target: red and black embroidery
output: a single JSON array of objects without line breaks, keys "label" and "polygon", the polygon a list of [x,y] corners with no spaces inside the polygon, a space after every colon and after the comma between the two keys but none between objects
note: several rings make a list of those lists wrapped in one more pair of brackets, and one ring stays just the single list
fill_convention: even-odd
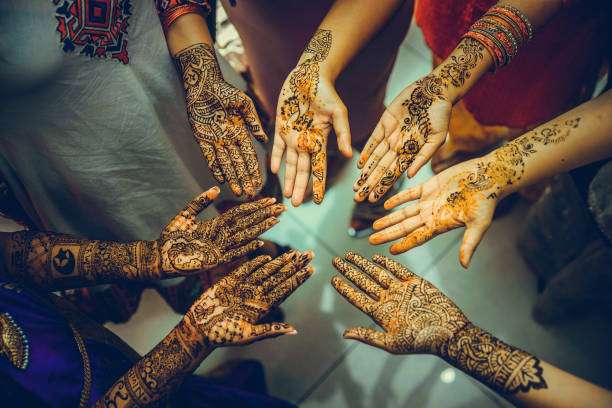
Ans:
[{"label": "red and black embroidery", "polygon": [[52,0],[57,7],[56,16],[58,23],[57,30],[60,34],[64,52],[73,52],[77,47],[81,47],[80,53],[92,57],[100,57],[116,59],[127,65],[129,61],[127,46],[127,36],[128,20],[131,13],[131,7],[130,0]]}]

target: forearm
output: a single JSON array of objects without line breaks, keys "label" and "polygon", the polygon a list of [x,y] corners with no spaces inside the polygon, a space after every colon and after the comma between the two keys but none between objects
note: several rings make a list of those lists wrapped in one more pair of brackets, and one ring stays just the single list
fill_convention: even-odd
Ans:
[{"label": "forearm", "polygon": [[[455,103],[465,95],[478,81],[483,75],[491,70],[495,66],[493,56],[483,47],[482,43],[471,38],[463,38],[453,52],[431,73],[435,75],[451,75],[447,78],[446,85],[450,102]],[[529,0],[502,0],[495,6],[507,5],[517,9],[530,21],[535,32],[547,23],[562,7],[562,0],[549,0],[545,1]],[[476,47],[481,50],[482,56],[475,54]],[[479,48],[474,44],[479,43]]]},{"label": "forearm", "polygon": [[608,91],[599,97],[584,104],[540,126],[485,156],[485,161],[495,164],[491,174],[502,184],[504,197],[524,187],[565,171],[612,156],[612,123],[608,120],[612,107],[612,91]]},{"label": "forearm", "polygon": [[584,381],[549,364],[526,352],[505,343],[480,328],[469,323],[452,337],[448,344],[443,347],[440,354],[447,362],[490,387],[501,395],[522,406],[531,407],[542,407],[609,406],[612,397],[609,391]]},{"label": "forearm", "polygon": [[158,12],[166,37],[167,45],[171,55],[175,57],[179,52],[196,44],[206,44],[212,47],[213,41],[208,28],[205,17],[209,10],[209,5],[205,2],[182,0],[173,0],[167,1],[157,0],[156,3]]},{"label": "forearm", "polygon": [[28,282],[48,290],[54,290],[128,280],[138,281],[163,278],[161,270],[157,241],[137,241],[125,243],[87,240],[68,235],[22,231],[13,233],[0,235],[0,240],[7,273],[16,279]]},{"label": "forearm", "polygon": [[96,403],[95,407],[138,407],[153,404],[169,396],[181,383],[185,377],[193,372],[212,351],[211,347],[206,346],[201,336],[182,320],[166,337],[113,384],[103,397]]},{"label": "forearm", "polygon": [[[322,32],[327,33],[326,37],[329,42],[329,50],[327,56],[319,63],[321,73],[333,81],[340,74],[350,61],[359,51],[384,24],[400,4],[402,0],[380,0],[374,8],[370,0],[337,0],[333,5],[319,26],[313,37]],[[300,59],[300,63],[312,56],[305,52]]]}]

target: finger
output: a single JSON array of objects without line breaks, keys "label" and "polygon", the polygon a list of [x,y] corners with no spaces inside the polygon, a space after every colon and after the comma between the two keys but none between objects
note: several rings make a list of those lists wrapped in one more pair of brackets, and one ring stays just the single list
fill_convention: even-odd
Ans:
[{"label": "finger", "polygon": [[325,135],[323,139],[322,144],[317,151],[314,152],[311,156],[311,170],[313,178],[313,200],[316,204],[320,204],[323,200],[326,186],[327,164],[327,155],[326,144],[327,136]]},{"label": "finger", "polygon": [[253,343],[261,340],[278,337],[284,335],[296,335],[297,331],[294,327],[286,323],[265,323],[267,324],[262,324],[251,326],[249,333],[245,333],[244,345]]},{"label": "finger", "polygon": [[379,300],[382,291],[381,287],[364,273],[338,257],[334,257],[332,261],[333,266],[346,278],[352,283],[364,292],[371,298],[374,300]]},{"label": "finger", "polygon": [[248,215],[258,210],[272,205],[276,203],[276,199],[272,197],[268,197],[252,202],[244,203],[240,205],[231,208],[222,214],[222,217],[225,222],[229,222]]},{"label": "finger", "polygon": [[211,204],[213,200],[217,198],[220,192],[220,188],[216,186],[207,190],[200,194],[187,204],[183,211],[187,216],[192,217],[196,217],[197,215]]},{"label": "finger", "polygon": [[397,162],[393,162],[390,166],[385,172],[374,189],[368,196],[369,202],[374,203],[384,196],[393,186],[401,175]]},{"label": "finger", "polygon": [[405,281],[416,276],[416,275],[403,265],[389,258],[379,254],[375,254],[372,258],[374,262],[380,265],[384,268],[392,273],[400,280]]},{"label": "finger", "polygon": [[386,155],[389,150],[388,140],[382,140],[381,142],[370,156],[362,169],[360,176],[353,186],[353,191],[358,191],[361,187],[365,185],[367,181],[371,174],[378,165],[379,161]]},{"label": "finger", "polygon": [[261,286],[263,293],[267,293],[271,291],[276,287],[280,285],[300,270],[306,267],[313,257],[313,253],[309,251],[302,254],[299,254],[287,264],[282,267],[279,271],[270,276],[261,283]]},{"label": "finger", "polygon": [[444,140],[444,138],[440,138],[435,135],[431,135],[421,148],[408,169],[408,177],[413,178],[423,165],[424,165],[428,162],[438,149]]},{"label": "finger", "polygon": [[251,135],[258,140],[263,143],[268,143],[268,138],[263,129],[260,119],[258,115],[252,99],[245,95],[244,99],[243,108],[241,114],[244,121]]},{"label": "finger", "polygon": [[277,174],[280,169],[280,166],[283,154],[285,150],[286,144],[278,134],[275,134],[273,147],[271,155],[271,169],[272,173]]},{"label": "finger", "polygon": [[259,223],[238,232],[231,236],[228,242],[229,246],[240,245],[247,241],[254,239],[268,230],[278,223],[280,221],[275,217],[271,217]]},{"label": "finger", "polygon": [[293,250],[285,253],[273,259],[266,264],[257,269],[249,278],[249,282],[256,284],[259,284],[270,276],[274,274],[281,268],[289,263],[294,259],[302,255],[300,252]]},{"label": "finger", "polygon": [[409,206],[402,208],[376,220],[373,224],[373,230],[378,231],[388,227],[396,224],[404,220],[415,216],[419,213],[420,209],[419,205],[415,203]]},{"label": "finger", "polygon": [[213,145],[212,144],[200,141],[199,144],[203,154],[206,159],[208,167],[212,173],[215,179],[220,183],[224,183],[225,179],[222,171],[218,162],[216,153]]},{"label": "finger", "polygon": [[389,167],[393,164],[397,157],[396,152],[389,150],[385,155],[379,162],[377,166],[373,170],[368,178],[365,183],[356,193],[356,197],[359,197],[358,201],[363,201],[367,197],[368,197],[371,191],[376,188],[379,182]]},{"label": "finger", "polygon": [[241,265],[233,271],[227,276],[231,276],[236,280],[241,282],[249,276],[255,270],[262,265],[270,261],[271,257],[267,255],[257,256],[255,259],[246,262]]},{"label": "finger", "polygon": [[256,194],[250,179],[251,179],[250,175],[247,170],[243,157],[237,146],[233,144],[228,144],[227,147],[232,164],[234,169],[236,173],[237,179],[242,184],[243,190],[247,195],[251,197]]},{"label": "finger", "polygon": [[376,282],[385,289],[389,287],[392,282],[392,277],[383,269],[366,258],[356,253],[349,251],[345,256],[345,258],[358,267],[367,274]]},{"label": "finger", "polygon": [[248,215],[244,215],[235,219],[233,223],[234,224],[230,229],[230,235],[232,235],[251,226],[255,225],[268,218],[273,217],[277,217],[286,210],[286,206],[283,204],[277,204],[275,205],[266,207],[258,210]]},{"label": "finger", "polygon": [[364,293],[353,288],[345,281],[338,276],[334,276],[331,281],[332,285],[340,295],[341,295],[348,301],[360,310],[365,313],[369,315],[374,308],[375,302]]},{"label": "finger", "polygon": [[357,165],[360,170],[368,160],[370,156],[374,151],[379,144],[384,139],[385,131],[382,121],[379,121],[376,126],[374,130],[362,151]]},{"label": "finger", "polygon": [[264,245],[263,241],[259,240],[255,240],[237,248],[226,251],[223,260],[224,263],[236,259],[243,257],[250,253],[255,251]]},{"label": "finger", "polygon": [[434,237],[434,232],[429,226],[423,226],[414,231],[401,241],[391,246],[390,249],[391,254],[396,255],[407,251],[415,247],[419,246],[428,241]]},{"label": "finger", "polygon": [[299,151],[298,155],[297,168],[297,174],[295,180],[295,184],[292,193],[291,198],[292,196],[291,202],[294,207],[299,206],[303,201],[308,185],[308,179],[310,175],[310,156],[308,153]]},{"label": "finger", "polygon": [[332,113],[332,122],[333,126],[337,139],[338,147],[341,154],[348,158],[352,157],[351,137],[348,116],[348,112],[346,107],[343,105]]},{"label": "finger", "polygon": [[461,265],[465,268],[469,266],[472,256],[476,249],[478,245],[481,241],[489,226],[489,224],[485,224],[481,225],[471,225],[467,227],[465,232],[463,238],[459,253],[459,257]]},{"label": "finger", "polygon": [[424,225],[423,219],[420,214],[407,219],[373,234],[369,238],[369,242],[374,245],[378,245],[392,241],[407,236],[420,227]]},{"label": "finger", "polygon": [[253,187],[258,192],[263,186],[263,181],[262,174],[256,152],[251,141],[244,131],[241,135],[238,139],[238,144],[248,172],[250,176]]},{"label": "finger", "polygon": [[307,267],[300,270],[282,283],[274,288],[266,297],[267,301],[272,305],[277,305],[281,303],[309,278],[314,273],[314,269],[310,264]]},{"label": "finger", "polygon": [[346,339],[350,339],[359,341],[368,345],[376,347],[385,350],[388,348],[386,340],[387,336],[385,333],[374,330],[369,328],[361,327],[355,327],[346,330],[342,336]]},{"label": "finger", "polygon": [[422,191],[422,184],[415,187],[409,188],[389,198],[384,204],[384,208],[388,210],[393,208],[399,205],[406,203],[406,202],[415,200],[421,197]]},{"label": "finger", "polygon": [[284,191],[284,195],[287,199],[291,197],[294,189],[295,180],[296,176],[298,159],[298,154],[296,150],[290,147],[287,149],[286,156],[285,181]]},{"label": "finger", "polygon": [[221,145],[216,146],[217,156],[219,163],[224,175],[224,177],[227,181],[234,194],[238,196],[242,195],[242,188],[241,188],[235,173],[232,163],[232,161],[225,147]]}]

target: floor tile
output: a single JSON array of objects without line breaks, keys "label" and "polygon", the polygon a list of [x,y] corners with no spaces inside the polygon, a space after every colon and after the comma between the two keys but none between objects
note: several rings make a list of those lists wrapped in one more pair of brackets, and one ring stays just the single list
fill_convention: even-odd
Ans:
[{"label": "floor tile", "polygon": [[485,408],[501,406],[485,395],[475,381],[452,368],[441,360],[433,356],[396,356],[360,343],[325,382],[299,406],[304,408],[317,407],[345,407],[358,408],[375,407],[379,408],[412,407],[426,408],[431,407],[457,408],[462,407],[474,407]]},{"label": "floor tile", "polygon": [[532,320],[531,311],[537,297],[536,279],[522,259],[516,247],[516,240],[526,216],[527,206],[520,202],[510,214],[495,220],[476,252],[469,270],[463,270],[458,263],[458,242],[425,276],[458,304],[472,321],[507,342],[524,349],[551,363],[580,376],[608,387],[612,387],[612,377],[609,370],[612,360],[609,351],[611,329],[610,324],[595,316],[555,326],[543,326]]}]

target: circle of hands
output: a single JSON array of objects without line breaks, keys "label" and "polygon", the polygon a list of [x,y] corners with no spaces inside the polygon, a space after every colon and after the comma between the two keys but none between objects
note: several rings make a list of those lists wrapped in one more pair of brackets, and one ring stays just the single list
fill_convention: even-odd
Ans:
[{"label": "circle of hands", "polygon": [[211,347],[245,345],[262,339],[298,333],[291,325],[282,322],[257,324],[271,307],[281,303],[311,276],[314,270],[309,264],[313,257],[313,253],[309,251],[302,253],[295,251],[290,251],[274,259],[268,256],[260,256],[245,263],[223,278],[202,294],[186,313],[184,321],[202,336],[206,345]]},{"label": "circle of hands", "polygon": [[412,84],[402,91],[386,109],[361,153],[358,164],[361,172],[353,187],[356,202],[363,202],[366,198],[372,203],[376,202],[388,192],[403,173],[408,171],[408,177],[413,177],[418,171],[433,155],[445,140],[452,107],[448,97],[444,94],[445,89],[439,77],[431,74]]},{"label": "circle of hands", "polygon": [[293,206],[299,206],[304,200],[311,174],[313,201],[318,204],[322,202],[325,193],[327,170],[327,140],[332,127],[336,134],[340,151],[346,157],[352,157],[347,109],[337,93],[331,81],[324,77],[319,77],[319,63],[306,61],[295,68],[284,82],[278,102],[273,150],[271,160],[271,170],[275,175],[279,172],[283,155],[286,152],[284,192],[285,197],[290,198]]},{"label": "circle of hands", "polygon": [[183,67],[183,77],[187,94],[187,113],[195,137],[216,180],[220,183],[227,181],[234,194],[240,196],[243,192],[250,197],[255,196],[263,185],[263,178],[251,136],[265,144],[268,140],[253,102],[250,97],[224,80],[213,50],[209,45],[185,52],[190,58],[178,57]]},{"label": "circle of hands", "polygon": [[392,254],[400,254],[424,243],[438,235],[453,229],[466,226],[459,254],[461,266],[467,267],[476,248],[492,222],[494,211],[499,199],[499,193],[502,188],[491,173],[495,173],[494,163],[484,159],[474,159],[451,167],[434,176],[424,183],[401,192],[389,198],[385,203],[385,208],[389,210],[405,203],[410,204],[375,221],[373,227],[376,232],[370,236],[370,243],[377,245],[400,239],[402,240],[389,247]]},{"label": "circle of hands", "polygon": [[241,257],[259,248],[264,243],[256,238],[279,222],[277,218],[285,209],[284,204],[275,204],[275,198],[266,198],[256,201],[239,205],[212,219],[202,220],[197,219],[198,214],[206,208],[218,195],[220,191],[218,187],[214,187],[201,194],[193,200],[164,228],[158,241],[162,271],[167,275],[179,275],[208,270],[222,264]]},{"label": "circle of hands", "polygon": [[[344,334],[345,338],[357,340],[372,346],[380,348],[394,354],[425,353],[440,355],[440,350],[448,344],[449,340],[467,324],[468,320],[459,308],[445,295],[429,282],[416,275],[402,265],[384,256],[374,255],[372,261],[352,252],[348,252],[343,259],[338,257],[333,259],[333,265],[346,279],[335,276],[332,280],[332,285],[343,297],[360,310],[372,318],[385,331],[380,331],[367,327],[357,327],[346,330]],[[357,287],[357,289],[350,285],[347,280]]]}]

